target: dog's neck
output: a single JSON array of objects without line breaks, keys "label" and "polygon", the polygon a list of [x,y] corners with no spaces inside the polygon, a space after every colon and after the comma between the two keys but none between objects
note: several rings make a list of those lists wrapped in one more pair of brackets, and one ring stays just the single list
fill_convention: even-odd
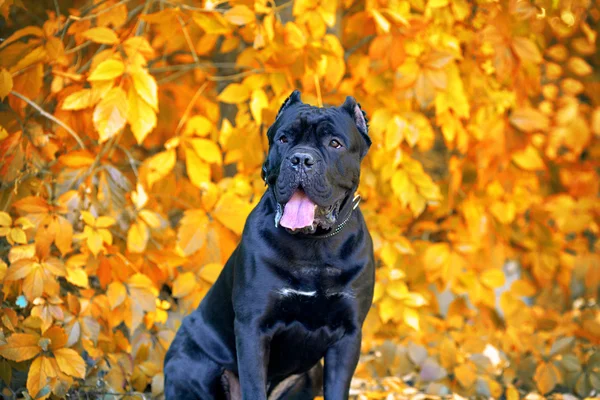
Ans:
[{"label": "dog's neck", "polygon": [[[341,204],[337,220],[331,228],[323,232],[318,232],[311,234],[298,232],[292,235],[305,238],[322,239],[330,238],[337,235],[344,229],[351,219],[361,200],[360,195],[356,194],[357,187],[354,187],[344,198]],[[275,195],[270,185],[268,186],[267,193],[272,199],[275,209],[273,213],[273,220],[276,221],[277,217],[276,213],[278,203]]]}]

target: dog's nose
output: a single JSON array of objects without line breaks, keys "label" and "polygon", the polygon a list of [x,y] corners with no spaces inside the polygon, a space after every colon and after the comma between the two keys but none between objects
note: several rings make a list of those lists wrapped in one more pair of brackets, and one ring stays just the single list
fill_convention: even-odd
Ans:
[{"label": "dog's nose", "polygon": [[310,169],[315,163],[314,159],[312,155],[308,153],[299,152],[294,154],[293,154],[290,160],[292,165],[294,168],[303,167],[307,169]]}]

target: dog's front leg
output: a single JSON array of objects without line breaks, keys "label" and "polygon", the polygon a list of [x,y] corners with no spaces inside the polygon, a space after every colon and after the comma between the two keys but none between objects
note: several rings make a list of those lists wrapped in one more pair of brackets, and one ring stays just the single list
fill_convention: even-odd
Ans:
[{"label": "dog's front leg", "polygon": [[243,323],[236,321],[235,324],[236,346],[239,378],[243,400],[266,400],[267,371],[269,355],[269,350],[270,338],[261,331],[257,324],[250,323]]},{"label": "dog's front leg", "polygon": [[324,359],[325,363],[324,368],[324,396],[325,400],[347,400],[349,395],[350,383],[359,359],[361,343],[361,333],[360,328],[356,328],[352,333],[347,333],[337,342],[327,350]]}]

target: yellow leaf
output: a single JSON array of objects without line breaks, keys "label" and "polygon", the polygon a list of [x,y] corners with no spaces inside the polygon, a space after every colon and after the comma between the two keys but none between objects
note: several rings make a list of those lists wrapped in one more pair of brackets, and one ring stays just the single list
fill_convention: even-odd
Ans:
[{"label": "yellow leaf", "polygon": [[429,8],[439,8],[447,6],[449,4],[449,0],[429,0],[428,4],[427,4]]},{"label": "yellow leaf", "polygon": [[200,209],[188,210],[184,213],[184,217],[181,219],[177,237],[178,239],[177,243],[182,252],[186,257],[194,253],[204,246],[206,240],[208,221],[209,223],[208,217],[204,211]]},{"label": "yellow leaf", "polygon": [[205,280],[212,284],[216,281],[221,272],[223,268],[223,265],[215,263],[211,263],[205,265],[200,271],[200,277]]},{"label": "yellow leaf", "polygon": [[54,351],[54,355],[58,365],[59,369],[64,373],[71,376],[82,379],[85,377],[85,373],[86,369],[85,362],[79,354],[74,350],[66,348],[62,348]]},{"label": "yellow leaf", "polygon": [[155,79],[148,73],[147,69],[141,67],[137,67],[130,70],[135,89],[141,98],[147,103],[156,111],[158,111],[158,107],[157,86]]},{"label": "yellow leaf", "polygon": [[544,162],[539,153],[532,145],[528,145],[524,150],[518,151],[513,153],[512,159],[520,168],[531,171],[539,170],[543,170],[545,166]]},{"label": "yellow leaf", "polygon": [[186,296],[192,292],[197,284],[196,276],[191,272],[186,272],[181,274],[177,277],[173,283],[173,289],[172,293],[173,297],[178,298]]},{"label": "yellow leaf", "polygon": [[192,146],[195,152],[200,158],[209,163],[215,163],[221,166],[222,160],[221,150],[216,143],[210,140],[197,138],[198,139],[190,139],[189,142]]},{"label": "yellow leaf", "polygon": [[189,178],[193,185],[199,188],[203,188],[210,182],[211,174],[210,165],[208,164],[200,158],[193,148],[187,146],[184,148],[186,160],[186,168],[187,174]]},{"label": "yellow leaf", "polygon": [[236,83],[231,83],[218,95],[217,99],[222,102],[226,103],[235,104],[239,104],[249,99],[250,93],[248,89],[244,85]]},{"label": "yellow leaf", "polygon": [[418,331],[420,330],[419,323],[419,316],[417,310],[414,309],[409,307],[404,307],[404,311],[403,318],[405,324],[409,326]]},{"label": "yellow leaf", "polygon": [[149,226],[154,229],[159,229],[162,224],[160,216],[156,213],[152,211],[148,210],[141,210],[139,213],[139,217]]},{"label": "yellow leaf", "polygon": [[12,225],[12,219],[8,213],[3,211],[1,212],[0,213],[0,226],[9,227]]},{"label": "yellow leaf", "polygon": [[93,106],[95,102],[94,99],[93,93],[91,89],[85,89],[72,93],[63,100],[62,108],[64,110],[79,110],[87,108]]},{"label": "yellow leaf", "polygon": [[306,39],[303,33],[297,25],[292,22],[288,22],[285,26],[284,31],[284,40],[285,44],[293,49],[298,49],[303,48],[306,44]]},{"label": "yellow leaf", "polygon": [[96,256],[100,251],[103,247],[103,239],[100,233],[94,229],[88,229],[87,245],[90,251]]},{"label": "yellow leaf", "polygon": [[20,228],[14,228],[12,229],[11,229],[10,233],[7,238],[8,239],[14,243],[25,244],[27,243],[27,238],[25,232]]},{"label": "yellow leaf", "polygon": [[66,277],[67,281],[77,286],[85,288],[89,288],[88,276],[85,270],[80,268],[67,268],[66,271],[67,272]]},{"label": "yellow leaf", "polygon": [[383,32],[388,33],[390,30],[391,25],[389,21],[377,10],[373,8],[370,12],[378,26]]},{"label": "yellow leaf", "polygon": [[115,87],[109,91],[96,107],[93,114],[93,122],[95,127],[99,134],[100,142],[106,141],[120,131],[124,126],[126,122],[128,105],[126,93],[119,87]]},{"label": "yellow leaf", "polygon": [[227,21],[220,13],[216,12],[212,13],[202,12],[197,12],[192,14],[192,17],[195,23],[203,29],[208,34],[214,34],[216,35],[229,33],[231,29]]},{"label": "yellow leaf", "polygon": [[124,284],[120,282],[116,281],[109,284],[106,293],[111,310],[113,310],[119,306],[125,301],[127,294],[126,288]]},{"label": "yellow leaf", "polygon": [[398,308],[396,302],[392,298],[388,297],[384,297],[384,298],[379,304],[379,315],[383,323],[386,323],[393,319],[398,313]]},{"label": "yellow leaf", "polygon": [[250,10],[247,6],[243,5],[235,5],[224,13],[224,18],[228,21],[235,25],[245,25],[255,20],[254,12]]},{"label": "yellow leaf", "polygon": [[175,165],[176,159],[175,149],[171,149],[166,151],[159,153],[151,157],[147,160],[148,170],[147,179],[149,187],[169,174]]},{"label": "yellow leaf", "polygon": [[263,109],[268,109],[268,99],[263,89],[257,89],[252,92],[250,104],[250,110],[253,117],[257,124],[258,125],[262,124],[262,113]]},{"label": "yellow leaf", "polygon": [[135,137],[138,144],[141,144],[147,136],[157,125],[157,118],[155,113],[151,106],[142,98],[137,93],[133,88],[130,88],[128,94],[128,108],[127,119],[130,123],[131,129]]},{"label": "yellow leaf", "polygon": [[454,369],[454,373],[458,381],[463,388],[468,389],[474,385],[477,378],[475,367],[471,363],[467,362],[458,366]]},{"label": "yellow leaf", "polygon": [[555,365],[551,362],[541,362],[537,367],[535,373],[534,379],[541,394],[545,394],[553,390],[555,386],[559,383],[560,379],[560,372]]},{"label": "yellow leaf", "polygon": [[523,37],[515,37],[512,42],[512,46],[515,52],[520,59],[525,61],[529,61],[536,64],[542,63],[543,59],[537,45],[530,39]]},{"label": "yellow leaf", "polygon": [[60,38],[56,37],[51,37],[46,40],[45,48],[48,55],[53,61],[58,63],[62,65],[66,64],[65,51],[63,42]]},{"label": "yellow leaf", "polygon": [[39,335],[15,333],[6,339],[7,344],[0,346],[0,355],[5,358],[14,361],[19,362],[31,359],[40,353],[41,349],[38,345]]},{"label": "yellow leaf", "polygon": [[518,391],[513,385],[509,385],[507,389],[506,390],[506,399],[509,400],[520,400],[520,396]]},{"label": "yellow leaf", "polygon": [[109,60],[102,61],[92,72],[88,78],[88,81],[94,81],[111,80],[121,76],[125,72],[125,67],[122,61],[113,59],[107,59]]},{"label": "yellow leaf", "polygon": [[512,283],[510,291],[517,296],[523,296],[527,297],[535,295],[537,291],[536,287],[529,281],[523,279],[519,279]]},{"label": "yellow leaf", "polygon": [[30,364],[26,385],[30,395],[35,399],[44,399],[50,396],[50,392],[38,398],[38,394],[49,382],[50,378],[56,377],[57,373],[53,366],[50,358],[43,356],[39,356]]},{"label": "yellow leaf", "polygon": [[116,222],[117,221],[113,218],[108,216],[100,216],[96,219],[95,223],[95,227],[100,228],[107,228],[115,224]]},{"label": "yellow leaf", "polygon": [[119,43],[118,37],[114,31],[108,28],[104,27],[95,27],[97,28],[92,28],[82,33],[82,35],[85,39],[90,40],[96,43],[105,44],[115,44]]},{"label": "yellow leaf", "polygon": [[213,211],[213,216],[220,222],[235,233],[239,235],[241,234],[247,217],[252,209],[252,205],[238,197],[237,195],[226,193],[220,198]]},{"label": "yellow leaf", "polygon": [[129,252],[134,253],[141,253],[145,251],[148,241],[150,236],[148,228],[145,223],[139,221],[135,221],[130,227],[128,231],[127,240],[127,248]]},{"label": "yellow leaf", "polygon": [[13,88],[13,81],[12,76],[10,72],[4,68],[0,68],[0,101],[3,101]]},{"label": "yellow leaf", "polygon": [[392,281],[386,285],[386,292],[393,298],[397,300],[401,300],[405,299],[408,295],[408,289],[406,285],[403,281]]},{"label": "yellow leaf", "polygon": [[0,281],[3,281],[6,275],[7,271],[7,264],[2,260],[0,260]]},{"label": "yellow leaf", "polygon": [[406,128],[406,121],[398,116],[394,116],[393,118],[389,120],[386,126],[385,137],[385,148],[388,150],[392,150],[398,148],[404,137],[404,131]]},{"label": "yellow leaf", "polygon": [[27,27],[20,29],[15,32],[1,43],[0,44],[0,49],[5,47],[12,43],[17,41],[22,38],[28,36],[32,36],[41,37],[45,36],[44,31],[40,27],[34,26],[27,26]]},{"label": "yellow leaf", "polygon": [[490,288],[494,288],[501,287],[505,281],[505,277],[503,271],[499,269],[489,269],[491,270],[486,270],[481,273],[480,277],[480,281],[485,285]]},{"label": "yellow leaf", "polygon": [[199,115],[191,117],[187,122],[183,134],[185,136],[197,135],[198,136],[204,137],[209,135],[213,128],[213,124],[210,120],[203,116]]},{"label": "yellow leaf", "polygon": [[545,131],[549,128],[550,122],[547,116],[535,109],[531,108],[521,108],[523,109],[514,110],[510,117],[510,122],[520,130],[526,132]]},{"label": "yellow leaf", "polygon": [[592,73],[593,69],[585,60],[580,57],[571,57],[568,61],[568,67],[575,75],[580,76],[586,76]]}]

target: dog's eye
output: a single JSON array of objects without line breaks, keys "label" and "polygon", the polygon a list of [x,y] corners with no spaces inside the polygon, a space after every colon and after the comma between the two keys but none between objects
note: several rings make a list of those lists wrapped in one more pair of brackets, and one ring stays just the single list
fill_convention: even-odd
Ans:
[{"label": "dog's eye", "polygon": [[334,148],[338,149],[342,147],[341,143],[338,140],[334,139],[332,140],[331,140],[329,145]]},{"label": "dog's eye", "polygon": [[284,135],[282,136],[277,140],[281,143],[287,143],[288,141],[287,137]]}]

